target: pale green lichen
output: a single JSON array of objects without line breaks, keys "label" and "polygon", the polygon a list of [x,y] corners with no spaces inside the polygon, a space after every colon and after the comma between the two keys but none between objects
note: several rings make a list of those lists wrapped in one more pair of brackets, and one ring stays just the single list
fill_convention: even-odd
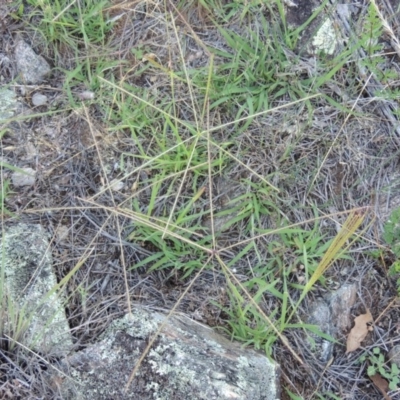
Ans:
[{"label": "pale green lichen", "polygon": [[322,25],[316,34],[313,39],[312,44],[314,48],[314,53],[323,52],[326,54],[331,55],[333,54],[336,48],[337,42],[337,37],[333,25],[332,21],[328,18],[327,18]]},{"label": "pale green lichen", "polygon": [[[269,362],[267,358],[249,349],[245,350],[217,334],[212,329],[199,325],[192,321],[173,316],[165,324],[166,316],[156,312],[150,312],[138,307],[132,311],[132,315],[113,322],[102,336],[100,342],[85,350],[70,357],[68,367],[73,376],[83,387],[75,389],[63,388],[64,399],[135,399],[152,400],[189,399],[198,400],[202,399],[275,400],[277,395],[276,383],[278,372],[276,365]],[[146,357],[142,360],[136,376],[128,392],[124,392],[124,387],[147,345],[159,328],[161,323],[165,323],[164,328],[158,335]]]},{"label": "pale green lichen", "polygon": [[0,123],[1,123],[5,121],[9,118],[13,117],[15,109],[16,109],[17,105],[16,96],[14,92],[14,91],[7,89],[4,89],[0,90]]},{"label": "pale green lichen", "polygon": [[23,336],[24,344],[30,348],[46,353],[51,353],[61,355],[68,353],[72,347],[72,342],[63,304],[62,299],[56,290],[57,286],[57,281],[52,269],[52,258],[47,235],[44,229],[39,225],[20,224],[5,228],[4,234],[1,239],[2,263],[5,279],[5,288],[8,295],[8,315],[15,313],[16,319],[5,324],[10,335],[20,335],[18,321],[24,321],[27,330]]}]

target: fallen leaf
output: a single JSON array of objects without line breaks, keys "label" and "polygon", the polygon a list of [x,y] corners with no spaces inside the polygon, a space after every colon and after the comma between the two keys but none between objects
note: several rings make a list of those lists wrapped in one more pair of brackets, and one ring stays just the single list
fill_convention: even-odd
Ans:
[{"label": "fallen leaf", "polygon": [[348,335],[346,353],[352,352],[359,348],[362,342],[365,338],[368,333],[372,328],[367,324],[374,322],[372,316],[369,310],[367,310],[366,314],[362,314],[354,319],[355,324]]},{"label": "fallen leaf", "polygon": [[370,378],[374,384],[382,394],[385,400],[392,400],[392,398],[391,397],[387,395],[387,391],[389,391],[389,385],[387,381],[379,374],[373,374],[375,375],[371,375]]}]

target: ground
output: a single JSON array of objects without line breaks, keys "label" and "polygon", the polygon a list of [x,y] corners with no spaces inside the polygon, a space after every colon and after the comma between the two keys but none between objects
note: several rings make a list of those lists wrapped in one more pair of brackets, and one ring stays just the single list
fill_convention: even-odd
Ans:
[{"label": "ground", "polygon": [[[383,396],[367,374],[376,347],[384,354],[398,341],[399,290],[392,266],[400,255],[395,248],[396,239],[388,239],[388,218],[400,203],[399,160],[400,133],[398,99],[400,45],[397,1],[363,1],[337,7],[336,2],[191,0],[187,1],[27,1],[5,2],[0,7],[0,45],[1,85],[16,92],[19,110],[0,127],[2,171],[2,229],[19,222],[40,224],[50,233],[54,265],[59,282],[74,270],[65,287],[67,315],[77,350],[93,342],[111,320],[128,312],[137,303],[168,311],[177,304],[177,310],[275,358],[282,368],[282,399],[379,399]],[[346,331],[337,340],[332,359],[323,364],[311,350],[304,323],[315,301],[347,283],[357,284],[357,299],[350,312],[353,318],[370,310],[375,323],[359,350],[346,354]],[[2,383],[12,395],[28,393],[16,384],[17,378],[32,382],[43,366],[38,359],[8,349],[6,339],[2,339],[1,357]],[[42,82],[33,85],[22,81],[14,58],[18,40],[23,40],[52,67]],[[365,219],[350,240],[330,255],[332,260],[309,292],[304,290],[349,214]],[[12,186],[12,170],[7,165],[36,170],[35,183],[30,186]],[[313,40],[328,16],[336,42],[320,50],[323,39]],[[32,396],[52,397],[37,379],[28,386]],[[33,95],[46,95],[47,101],[39,106]],[[392,399],[400,398],[399,388],[388,392]],[[387,373],[391,362],[385,359],[381,366]]]}]

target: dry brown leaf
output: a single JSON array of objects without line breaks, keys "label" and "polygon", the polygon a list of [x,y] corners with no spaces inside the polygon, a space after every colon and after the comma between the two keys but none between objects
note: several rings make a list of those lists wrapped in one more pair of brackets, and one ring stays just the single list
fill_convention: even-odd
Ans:
[{"label": "dry brown leaf", "polygon": [[373,319],[371,314],[368,308],[366,314],[362,314],[354,319],[355,324],[348,335],[346,353],[352,352],[359,348],[361,343],[365,338],[371,328],[368,324],[372,323]]},{"label": "dry brown leaf", "polygon": [[379,374],[373,374],[375,375],[371,375],[370,378],[374,384],[382,394],[385,400],[392,400],[392,399],[387,393],[389,390],[389,383]]}]

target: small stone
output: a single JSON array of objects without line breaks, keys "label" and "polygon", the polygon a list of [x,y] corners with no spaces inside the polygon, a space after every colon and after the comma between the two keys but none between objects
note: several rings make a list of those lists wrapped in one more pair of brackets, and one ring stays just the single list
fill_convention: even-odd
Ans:
[{"label": "small stone", "polygon": [[78,98],[83,101],[86,100],[93,100],[95,96],[94,92],[88,91],[84,91],[82,92],[77,94]]},{"label": "small stone", "polygon": [[41,106],[47,103],[47,96],[44,95],[40,93],[35,93],[32,97],[32,104],[35,106]]},{"label": "small stone", "polygon": [[124,183],[121,181],[117,179],[115,179],[110,182],[110,184],[111,190],[115,192],[122,190],[124,186]]},{"label": "small stone", "polygon": [[28,44],[22,40],[19,40],[16,46],[15,51],[15,56],[18,70],[24,83],[32,84],[36,84],[42,82],[47,74],[50,72],[50,67],[46,60],[41,56],[36,54]]},{"label": "small stone", "polygon": [[34,185],[35,181],[35,177],[36,171],[31,168],[27,167],[29,168],[22,168],[22,172],[18,171],[13,173],[11,178],[12,182],[13,185],[17,187],[22,186],[30,186]]}]

